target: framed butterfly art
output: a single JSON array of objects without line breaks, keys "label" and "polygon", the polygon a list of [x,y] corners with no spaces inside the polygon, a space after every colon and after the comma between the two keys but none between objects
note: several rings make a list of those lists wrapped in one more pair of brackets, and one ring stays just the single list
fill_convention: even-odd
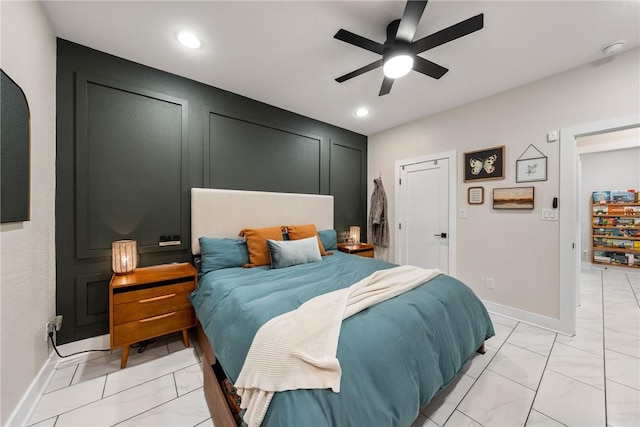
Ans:
[{"label": "framed butterfly art", "polygon": [[500,146],[472,152],[468,152],[464,153],[464,182],[480,180],[504,179],[504,156],[505,146]]}]

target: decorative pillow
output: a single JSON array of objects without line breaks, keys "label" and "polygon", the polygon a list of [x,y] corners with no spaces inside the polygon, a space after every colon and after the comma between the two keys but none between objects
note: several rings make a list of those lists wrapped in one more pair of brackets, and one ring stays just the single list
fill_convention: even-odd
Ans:
[{"label": "decorative pillow", "polygon": [[240,232],[240,236],[245,236],[249,255],[249,261],[244,267],[252,267],[265,265],[269,265],[271,261],[267,244],[267,239],[282,241],[283,238],[281,226],[272,227],[255,229],[244,229]]},{"label": "decorative pillow", "polygon": [[271,259],[271,268],[274,269],[284,268],[297,265],[322,261],[317,241],[317,236],[303,239],[284,241],[279,241],[268,239],[267,242]]},{"label": "decorative pillow", "polygon": [[249,257],[246,242],[240,239],[216,238],[201,237],[199,240],[201,249],[201,257],[200,268],[201,274],[205,274],[211,271],[227,268],[236,267],[241,267],[248,263]]},{"label": "decorative pillow", "polygon": [[326,251],[337,250],[337,232],[333,229],[329,229],[327,230],[322,230],[318,231],[318,235],[323,246]]},{"label": "decorative pillow", "polygon": [[319,250],[322,257],[327,254],[314,224],[309,224],[307,225],[285,226],[290,240],[298,240],[312,237],[316,237]]}]

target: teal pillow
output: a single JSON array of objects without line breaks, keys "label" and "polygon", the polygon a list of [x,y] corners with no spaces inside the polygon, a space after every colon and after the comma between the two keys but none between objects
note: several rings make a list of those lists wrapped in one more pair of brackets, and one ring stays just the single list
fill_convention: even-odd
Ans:
[{"label": "teal pillow", "polygon": [[317,237],[312,237],[298,240],[280,241],[267,239],[271,260],[271,268],[274,269],[284,268],[297,265],[321,261],[322,259],[317,241]]},{"label": "teal pillow", "polygon": [[335,229],[330,229],[326,230],[317,231],[325,251],[333,250],[337,250],[337,235]]},{"label": "teal pillow", "polygon": [[199,239],[201,250],[201,274],[205,274],[211,271],[227,268],[238,267],[242,267],[249,262],[248,249],[245,241],[241,239],[221,238],[214,238],[202,237]]}]

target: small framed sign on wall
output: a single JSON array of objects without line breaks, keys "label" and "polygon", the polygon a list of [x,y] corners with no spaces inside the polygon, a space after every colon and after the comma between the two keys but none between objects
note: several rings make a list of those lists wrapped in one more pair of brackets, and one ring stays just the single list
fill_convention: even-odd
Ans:
[{"label": "small framed sign on wall", "polygon": [[501,146],[470,152],[464,153],[464,182],[481,180],[504,179],[504,156],[505,146]]},{"label": "small framed sign on wall", "polygon": [[482,187],[470,187],[468,190],[468,203],[474,205],[479,205],[484,203],[484,188]]}]

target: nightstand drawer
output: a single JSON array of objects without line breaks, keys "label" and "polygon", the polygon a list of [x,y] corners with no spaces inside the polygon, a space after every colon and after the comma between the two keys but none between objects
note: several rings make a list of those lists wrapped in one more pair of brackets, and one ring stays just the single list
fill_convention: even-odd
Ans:
[{"label": "nightstand drawer", "polygon": [[155,316],[145,318],[119,325],[115,325],[113,329],[114,336],[112,338],[114,347],[137,342],[152,337],[162,335],[194,326],[196,324],[194,311],[192,307]]},{"label": "nightstand drawer", "polygon": [[365,251],[357,253],[354,253],[354,255],[359,255],[357,256],[365,257],[374,258],[374,251],[370,250],[369,251]]},{"label": "nightstand drawer", "polygon": [[122,324],[133,321],[192,307],[188,298],[191,291],[177,293],[173,292],[169,293],[162,287],[162,293],[158,295],[158,292],[153,296],[135,301],[121,304],[114,305],[113,312],[113,319],[114,325]]},{"label": "nightstand drawer", "polygon": [[192,292],[195,288],[195,281],[186,281],[182,282],[160,286],[151,287],[144,289],[129,291],[125,289],[119,290],[118,289],[114,290],[113,299],[113,304],[115,305],[140,301],[164,295],[177,294],[184,292]]}]

